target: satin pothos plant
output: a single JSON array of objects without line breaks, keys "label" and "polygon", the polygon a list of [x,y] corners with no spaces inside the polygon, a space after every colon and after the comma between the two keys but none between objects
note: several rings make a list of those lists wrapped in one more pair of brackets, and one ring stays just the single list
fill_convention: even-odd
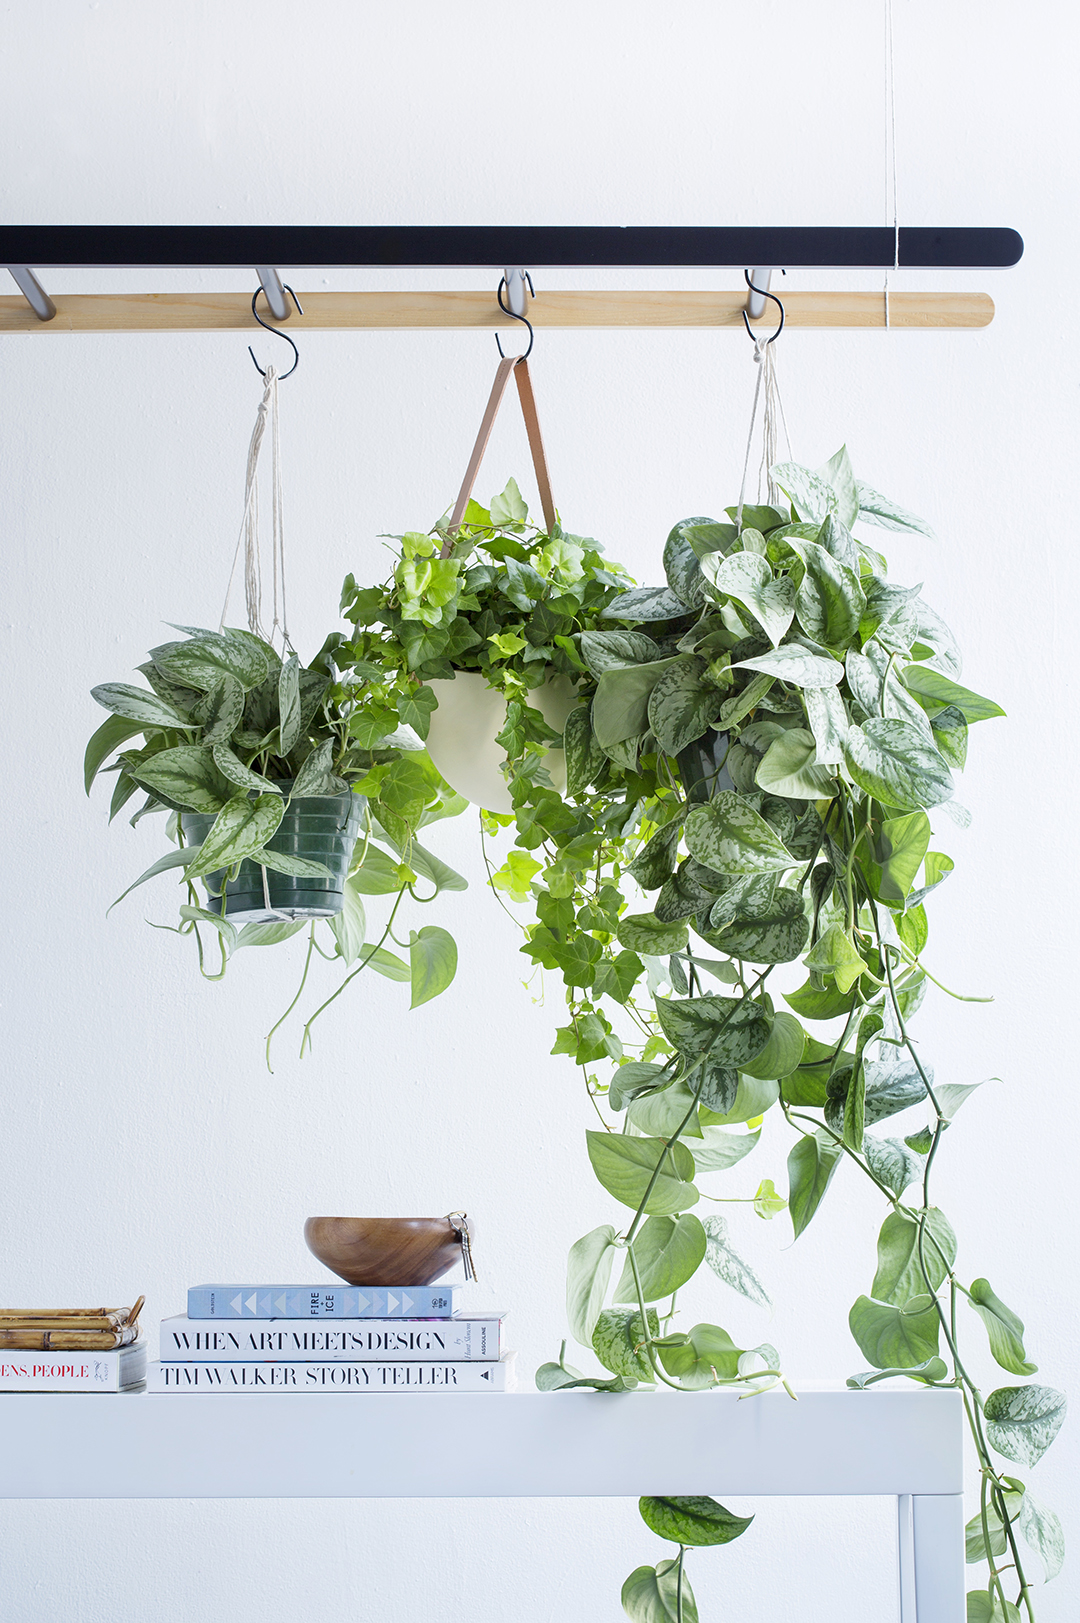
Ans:
[{"label": "satin pothos plant", "polygon": [[[545,1391],[585,1385],[622,1392],[641,1382],[692,1391],[728,1385],[754,1393],[783,1379],[778,1352],[767,1343],[745,1350],[716,1323],[673,1330],[677,1293],[703,1266],[750,1301],[767,1302],[764,1286],[738,1252],[727,1217],[695,1213],[701,1200],[724,1200],[725,1175],[755,1151],[766,1112],[779,1113],[793,1132],[785,1193],[764,1177],[746,1200],[763,1219],[786,1211],[798,1240],[843,1170],[867,1180],[883,1203],[875,1275],[849,1312],[850,1333],[869,1367],[848,1380],[857,1389],[894,1375],[960,1390],[980,1467],[980,1508],[967,1530],[969,1561],[987,1563],[986,1584],[968,1597],[971,1620],[1033,1618],[1030,1551],[1052,1579],[1063,1560],[1060,1522],[1010,1470],[1034,1467],[1063,1422],[1065,1397],[1033,1382],[1021,1319],[962,1254],[951,1220],[935,1203],[934,1172],[956,1114],[978,1085],[936,1076],[910,1025],[935,977],[927,966],[928,903],[954,867],[937,834],[969,818],[953,797],[972,725],[1003,712],[963,683],[957,641],[916,587],[897,584],[863,526],[930,535],[927,525],[855,479],[845,449],[816,472],[790,463],[772,469],[777,501],[677,523],[664,547],[665,585],[605,593],[594,626],[572,630],[563,651],[579,671],[579,699],[564,728],[567,792],[558,794],[542,767],[551,732],[508,674],[507,773],[514,815],[482,817],[488,836],[510,829],[514,846],[490,878],[501,894],[531,910],[521,951],[540,974],[562,977],[567,1011],[553,1050],[576,1063],[595,1119],[585,1141],[598,1182],[630,1214],[587,1233],[570,1250],[566,1309],[573,1337],[596,1354],[607,1373],[582,1376],[562,1354],[536,1376]],[[645,1521],[679,1545],[676,1557],[628,1578],[622,1601],[632,1619],[697,1617],[683,1565],[688,1548],[738,1537],[748,1522],[707,1499],[642,1500]],[[987,1353],[1011,1381],[984,1393],[973,1370]],[[484,654],[491,683],[500,684],[499,627],[490,627]],[[517,612],[535,614],[543,597],[535,588]]]}]

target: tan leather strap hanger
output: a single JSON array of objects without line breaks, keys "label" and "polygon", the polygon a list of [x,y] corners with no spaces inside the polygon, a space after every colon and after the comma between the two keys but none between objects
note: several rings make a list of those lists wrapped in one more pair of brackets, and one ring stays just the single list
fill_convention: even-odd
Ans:
[{"label": "tan leather strap hanger", "polygon": [[549,474],[527,360],[523,357],[506,356],[500,360],[490,394],[460,490],[450,518],[449,532],[439,555],[447,558],[453,546],[453,536],[463,519],[489,438],[510,377],[513,372],[525,424],[546,527],[549,532],[555,528],[557,518],[551,490]]}]

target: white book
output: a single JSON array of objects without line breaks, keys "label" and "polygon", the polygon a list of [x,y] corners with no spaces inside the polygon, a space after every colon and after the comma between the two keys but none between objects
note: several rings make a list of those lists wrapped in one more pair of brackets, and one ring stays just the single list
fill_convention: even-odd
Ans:
[{"label": "white book", "polygon": [[441,1391],[500,1392],[514,1389],[514,1352],[495,1363],[478,1361],[422,1362],[396,1361],[387,1362],[347,1361],[316,1362],[291,1360],[248,1362],[236,1361],[200,1362],[162,1361],[148,1365],[147,1388],[148,1392],[190,1394],[297,1392],[376,1392]]},{"label": "white book", "polygon": [[130,1390],[144,1383],[147,1366],[147,1343],[140,1339],[123,1348],[99,1351],[0,1351],[0,1391],[83,1392],[117,1392]]},{"label": "white book", "polygon": [[444,1319],[327,1319],[300,1321],[277,1319],[216,1322],[176,1314],[161,1321],[160,1355],[162,1362],[238,1362],[262,1360],[343,1361],[478,1361],[497,1362],[501,1355],[501,1314],[490,1315]]}]

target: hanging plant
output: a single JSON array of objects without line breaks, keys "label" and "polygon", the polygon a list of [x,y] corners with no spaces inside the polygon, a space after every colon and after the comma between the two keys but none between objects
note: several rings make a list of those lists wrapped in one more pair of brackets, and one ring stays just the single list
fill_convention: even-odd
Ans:
[{"label": "hanging plant", "polygon": [[[885,1201],[875,1279],[850,1311],[851,1334],[870,1368],[848,1380],[857,1389],[894,1375],[961,1390],[980,1466],[981,1510],[967,1529],[969,1560],[989,1563],[987,1590],[972,1592],[973,1616],[1033,1615],[1023,1545],[1036,1551],[1051,1578],[1061,1563],[1061,1525],[999,1461],[1032,1467],[1061,1427],[1065,1397],[1045,1385],[1007,1385],[983,1397],[964,1348],[978,1318],[992,1359],[1012,1377],[1032,1376],[1021,1320],[984,1279],[958,1273],[956,1233],[934,1201],[933,1175],[944,1133],[977,1085],[938,1081],[908,1029],[934,977],[926,965],[928,899],[954,868],[934,840],[929,813],[968,823],[952,794],[972,724],[1004,712],[962,683],[957,642],[920,592],[891,581],[883,555],[852,532],[861,523],[929,535],[924,523],[855,480],[844,449],[816,472],[791,463],[773,467],[774,500],[676,524],[664,549],[666,585],[631,589],[590,542],[549,568],[551,532],[529,536],[514,487],[471,521],[438,571],[430,538],[405,535],[393,584],[362,592],[346,581],[345,610],[365,631],[352,646],[365,659],[371,637],[417,681],[475,668],[506,700],[501,744],[512,814],[481,814],[488,836],[512,826],[513,848],[491,883],[535,913],[520,950],[540,971],[561,974],[569,1013],[552,1050],[576,1062],[598,1124],[585,1135],[595,1177],[632,1217],[594,1229],[570,1249],[567,1298],[570,1330],[607,1371],[584,1376],[561,1356],[537,1372],[540,1389],[737,1386],[757,1392],[784,1379],[775,1347],[742,1348],[716,1323],[675,1331],[676,1294],[703,1266],[751,1302],[767,1303],[765,1287],[739,1253],[727,1218],[694,1213],[701,1199],[725,1203],[723,1176],[756,1150],[765,1113],[779,1111],[796,1136],[788,1158],[786,1198],[767,1176],[741,1202],[768,1220],[787,1209],[796,1239],[805,1232],[842,1165],[854,1166]],[[682,1568],[687,1547],[737,1537],[746,1524],[710,1500],[642,1501],[644,1519],[679,1543],[678,1557],[630,1577],[622,1599],[631,1618],[695,1616]],[[553,733],[531,698],[551,669],[575,678],[577,699],[564,724],[565,794],[544,767]],[[874,1129],[920,1104],[928,1117],[900,1138]],[[689,1536],[712,1519],[722,1537]]]},{"label": "hanging plant", "polygon": [[[276,372],[269,367],[248,453],[244,513],[229,585],[243,550],[248,629],[225,628],[229,592],[219,631],[175,626],[188,640],[162,643],[139,668],[150,689],[119,681],[95,687],[93,697],[112,714],[89,741],[84,764],[87,794],[100,769],[117,772],[110,821],[141,788],[148,797],[130,821],[165,812],[170,847],[123,895],[169,869],[179,868],[185,891],[177,933],[195,937],[201,973],[219,980],[231,955],[242,947],[275,945],[306,928],[308,947],[298,992],[267,1038],[267,1064],[272,1037],[303,994],[314,952],[340,961],[349,974],[306,1022],[300,1052],[306,1050],[313,1021],[364,968],[410,985],[413,1008],[445,991],[457,970],[454,938],[439,925],[426,925],[402,938],[393,931],[404,897],[426,904],[442,890],[464,890],[467,882],[416,839],[424,825],[462,811],[466,804],[443,780],[409,721],[427,725],[399,664],[384,666],[349,655],[347,675],[336,652],[346,639],[334,632],[306,668],[293,648],[287,627]],[[272,424],[272,496],[273,618],[271,636],[263,634],[257,469],[266,423]],[[369,942],[364,897],[393,897],[383,929]],[[208,971],[202,935],[206,928],[216,933],[221,966]],[[407,950],[408,963],[385,946],[387,939]]]}]

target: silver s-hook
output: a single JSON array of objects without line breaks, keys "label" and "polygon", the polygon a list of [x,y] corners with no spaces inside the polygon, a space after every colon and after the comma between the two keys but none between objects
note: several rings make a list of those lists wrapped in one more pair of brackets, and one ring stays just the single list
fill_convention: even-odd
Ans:
[{"label": "silver s-hook", "polygon": [[[534,329],[526,316],[515,311],[504,301],[503,295],[508,286],[505,274],[500,282],[497,294],[498,303],[502,311],[513,319],[521,322],[527,327],[529,334],[529,343],[527,348],[518,359],[524,359],[528,357],[533,346],[534,338]],[[530,295],[535,299],[535,293],[530,275],[526,270],[523,274],[523,279],[528,285]],[[505,358],[497,331],[496,342],[500,357]]]}]

